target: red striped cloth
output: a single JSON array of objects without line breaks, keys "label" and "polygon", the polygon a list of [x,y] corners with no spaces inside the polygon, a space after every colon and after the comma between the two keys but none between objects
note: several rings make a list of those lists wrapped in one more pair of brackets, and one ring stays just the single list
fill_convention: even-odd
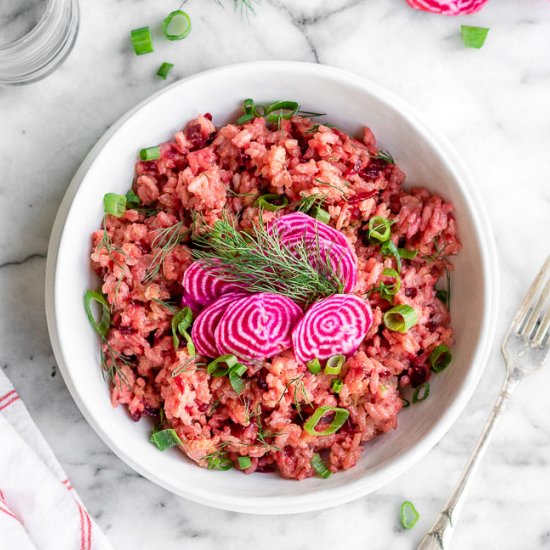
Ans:
[{"label": "red striped cloth", "polygon": [[113,550],[102,532],[91,518],[49,446],[31,418],[26,408],[4,373],[0,370],[0,548],[23,550]]}]

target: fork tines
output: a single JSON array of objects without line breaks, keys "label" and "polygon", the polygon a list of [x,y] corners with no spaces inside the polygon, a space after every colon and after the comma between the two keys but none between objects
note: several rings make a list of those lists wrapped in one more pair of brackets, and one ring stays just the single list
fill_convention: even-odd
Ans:
[{"label": "fork tines", "polygon": [[550,319],[550,256],[549,256],[534,281],[529,290],[512,323],[514,333],[524,338],[532,347],[541,347],[546,345],[549,339]]}]

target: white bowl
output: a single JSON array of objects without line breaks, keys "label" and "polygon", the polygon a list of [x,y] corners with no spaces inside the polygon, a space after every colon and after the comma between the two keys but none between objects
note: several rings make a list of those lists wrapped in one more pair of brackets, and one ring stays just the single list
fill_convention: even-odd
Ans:
[{"label": "white bowl", "polygon": [[[122,460],[147,478],[177,494],[203,504],[234,511],[265,514],[294,513],[326,508],[361,497],[391,481],[421,458],[437,443],[464,409],[482,373],[492,340],[497,298],[496,254],[490,225],[471,177],[447,141],[427,126],[404,101],[371,82],[351,74],[325,66],[288,62],[266,62],[242,64],[216,69],[176,82],[137,106],[110,128],[89,154],[75,176],[62,203],[52,233],[47,263],[46,302],[48,324],[55,356],[69,390],[86,419],[104,441]],[[244,475],[236,471],[221,472],[201,469],[175,449],[160,453],[148,440],[150,425],[146,422],[132,423],[123,407],[112,409],[107,386],[99,367],[98,339],[90,328],[82,305],[85,291],[99,285],[89,266],[90,234],[101,225],[103,195],[108,192],[125,193],[132,181],[137,150],[168,139],[196,114],[209,111],[218,125],[233,120],[246,96],[263,103],[282,98],[296,100],[307,110],[328,113],[326,119],[349,132],[359,132],[364,125],[371,127],[383,148],[390,151],[407,174],[407,184],[422,184],[454,202],[463,249],[454,264],[452,314],[456,338],[453,366],[432,379],[429,401],[400,412],[397,429],[371,441],[356,467],[325,480],[313,478],[298,482],[267,474]]]}]

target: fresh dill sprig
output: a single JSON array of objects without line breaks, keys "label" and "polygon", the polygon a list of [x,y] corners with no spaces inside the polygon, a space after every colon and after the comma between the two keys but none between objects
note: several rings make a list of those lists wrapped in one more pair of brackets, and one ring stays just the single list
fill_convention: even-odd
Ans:
[{"label": "fresh dill sprig", "polygon": [[117,283],[115,287],[115,291],[113,297],[116,300],[122,281],[123,277],[123,273],[125,270],[125,266],[120,263],[114,256],[115,253],[121,255],[125,258],[126,254],[121,248],[114,246],[114,245],[110,236],[107,229],[106,219],[106,215],[104,215],[102,228],[103,232],[102,240],[100,242],[99,249],[105,249],[109,257],[115,266],[116,266],[122,271],[117,279]]},{"label": "fresh dill sprig", "polygon": [[163,300],[156,298],[152,298],[152,301],[163,307],[169,311],[171,313],[175,313],[180,310],[176,303],[172,302],[163,301]]},{"label": "fresh dill sprig", "polygon": [[348,192],[347,188],[350,186],[349,182],[345,181],[343,182],[344,188],[344,189],[328,182],[326,182],[318,178],[315,178],[315,182],[316,182],[321,185],[330,187],[340,192],[345,201],[346,195]]},{"label": "fresh dill sprig", "polygon": [[296,210],[300,212],[307,213],[313,211],[317,208],[321,208],[323,205],[327,197],[327,194],[315,193],[308,196],[303,196]]},{"label": "fresh dill sprig", "polygon": [[169,227],[156,230],[156,235],[151,244],[151,250],[157,249],[150,264],[146,271],[145,276],[142,282],[146,283],[151,282],[156,278],[159,273],[165,259],[175,248],[180,242],[182,238],[188,231],[182,231],[184,225],[182,220]]},{"label": "fresh dill sprig", "polygon": [[437,297],[450,309],[451,289],[451,277],[450,272],[446,258],[447,252],[446,253],[447,243],[440,245],[437,235],[434,239],[435,252],[430,255],[424,255],[423,259],[430,263],[437,261],[443,261],[446,276],[447,290],[437,290],[436,293]]},{"label": "fresh dill sprig", "polygon": [[262,445],[268,449],[281,452],[280,448],[275,446],[271,443],[266,440],[271,439],[284,434],[284,432],[273,432],[266,430],[261,421],[261,407],[259,406],[255,415],[255,422],[257,427],[257,431],[256,438]]},{"label": "fresh dill sprig", "polygon": [[172,372],[171,376],[174,378],[185,372],[195,371],[202,367],[206,366],[206,363],[202,362],[196,362],[197,357],[195,356],[189,358],[181,364],[175,369]]},{"label": "fresh dill sprig", "polygon": [[322,297],[326,297],[343,292],[343,282],[339,265],[333,265],[328,251],[320,247],[318,239],[307,239],[292,245],[292,250],[282,241],[280,233],[276,230],[267,231],[260,216],[259,223],[254,225],[249,233],[238,230],[226,215],[203,234],[195,236],[194,241],[202,250],[193,250],[193,255],[215,276],[223,280],[239,284],[252,293],[266,292],[284,295],[298,303],[307,305]]},{"label": "fresh dill sprig", "polygon": [[100,349],[100,360],[103,376],[107,375],[117,389],[122,389],[122,384],[127,387],[129,386],[129,382],[125,374],[122,369],[122,365],[129,366],[132,364],[120,353],[116,352],[105,338],[102,338],[102,342],[108,350],[105,352],[102,345]]},{"label": "fresh dill sprig", "polygon": [[206,460],[208,469],[219,470],[228,470],[233,466],[233,462],[227,457],[227,454],[224,450],[227,445],[230,443],[226,441],[220,444],[216,450],[202,457],[202,460]]},{"label": "fresh dill sprig", "polygon": [[382,160],[389,164],[394,165],[396,164],[394,159],[392,155],[387,151],[381,150],[379,150],[376,155],[371,156],[370,158],[373,159],[378,160]]},{"label": "fresh dill sprig", "polygon": [[[255,10],[253,5],[255,0],[233,0],[234,8],[236,10],[240,9],[241,14],[247,10],[255,15]],[[222,0],[213,0],[220,6],[224,7]]]}]

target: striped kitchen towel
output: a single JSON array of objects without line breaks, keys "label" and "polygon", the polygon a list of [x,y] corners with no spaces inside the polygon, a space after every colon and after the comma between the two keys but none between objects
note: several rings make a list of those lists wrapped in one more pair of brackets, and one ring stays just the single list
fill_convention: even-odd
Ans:
[{"label": "striped kitchen towel", "polygon": [[32,420],[26,408],[4,373],[0,369],[0,550],[112,550],[112,547],[86,510],[48,444]]}]

